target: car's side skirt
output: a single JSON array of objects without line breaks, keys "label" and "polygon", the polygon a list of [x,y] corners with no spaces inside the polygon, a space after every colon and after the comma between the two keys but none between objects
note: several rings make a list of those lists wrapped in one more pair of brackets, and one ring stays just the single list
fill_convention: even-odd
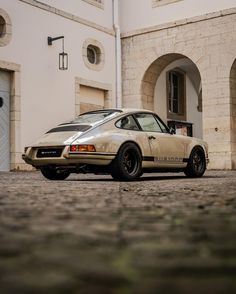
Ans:
[{"label": "car's side skirt", "polygon": [[69,154],[68,152],[69,156],[77,155],[81,155],[85,156],[83,155],[96,156],[112,156],[112,157],[116,156],[116,153],[111,153],[93,152],[95,153],[91,152],[69,152]]},{"label": "car's side skirt", "polygon": [[153,162],[168,163],[172,164],[175,163],[186,163],[188,162],[188,158],[171,157],[160,157],[148,156],[144,156],[143,159],[143,161]]}]

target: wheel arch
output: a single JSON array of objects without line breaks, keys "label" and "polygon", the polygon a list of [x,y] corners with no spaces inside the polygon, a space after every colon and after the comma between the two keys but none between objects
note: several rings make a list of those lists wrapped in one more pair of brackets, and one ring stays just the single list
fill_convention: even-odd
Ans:
[{"label": "wheel arch", "polygon": [[127,140],[122,143],[119,148],[117,152],[116,156],[112,161],[110,167],[110,172],[112,177],[116,180],[121,180],[128,181],[136,179],[140,177],[142,173],[142,152],[140,147],[136,142],[131,140]]},{"label": "wheel arch", "polygon": [[201,177],[205,172],[207,164],[206,159],[206,154],[203,146],[202,146],[198,144],[194,146],[193,147],[189,156],[187,165],[185,169],[184,170],[185,175],[188,177]]},{"label": "wheel arch", "polygon": [[120,146],[117,152],[117,155],[122,147],[123,146],[126,144],[130,143],[134,144],[139,150],[142,157],[143,155],[143,154],[142,150],[137,142],[136,142],[132,140],[128,140],[124,142],[120,145]]},{"label": "wheel arch", "polygon": [[201,144],[197,144],[195,145],[194,145],[189,148],[188,155],[188,160],[190,158],[191,154],[192,153],[194,149],[201,149],[206,159],[207,155],[206,151],[204,147],[205,146],[199,145]]}]

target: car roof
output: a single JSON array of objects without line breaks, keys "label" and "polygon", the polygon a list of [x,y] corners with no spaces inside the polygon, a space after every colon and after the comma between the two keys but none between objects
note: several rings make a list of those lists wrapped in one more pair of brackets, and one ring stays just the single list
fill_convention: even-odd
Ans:
[{"label": "car roof", "polygon": [[117,112],[121,114],[124,113],[124,114],[128,113],[141,112],[147,112],[154,113],[153,111],[145,109],[129,108],[106,108],[104,109],[100,109],[96,110],[83,113],[81,115],[85,114],[102,112],[111,111]]},{"label": "car roof", "polygon": [[153,111],[145,109],[141,109],[131,108],[121,108],[121,111],[125,113],[136,112],[148,112],[153,113]]}]

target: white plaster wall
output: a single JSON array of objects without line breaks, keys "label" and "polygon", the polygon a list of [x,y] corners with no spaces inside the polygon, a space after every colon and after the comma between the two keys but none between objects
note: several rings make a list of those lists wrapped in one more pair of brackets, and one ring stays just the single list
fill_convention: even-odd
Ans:
[{"label": "white plaster wall", "polygon": [[[187,116],[186,118],[187,122],[193,123],[193,136],[198,138],[202,138],[203,134],[202,127],[202,113],[197,110],[198,102],[198,96],[196,91],[192,83],[187,74],[186,75],[186,106]],[[166,79],[166,72],[176,67],[181,68],[181,65],[184,61],[179,60],[172,63],[165,68],[162,72],[158,79],[155,87],[154,96],[154,111],[161,117],[164,122],[167,122],[167,102]]]},{"label": "white plaster wall", "polygon": [[104,0],[104,8],[102,9],[90,4],[89,3],[82,0],[41,0],[39,1],[48,5],[52,6],[70,13],[90,21],[109,28],[112,28],[113,24],[112,7],[112,0]]},{"label": "white plaster wall", "polygon": [[[0,5],[10,16],[12,23],[12,40],[6,47],[0,47],[0,60],[15,63],[21,65],[21,149],[32,141],[50,128],[62,122],[73,118],[75,114],[75,77],[112,85],[112,91],[115,92],[115,41],[113,36],[43,10],[16,0],[1,0]],[[82,55],[82,50],[83,42],[88,38],[96,39],[103,44],[105,51],[105,63],[104,68],[100,71],[94,71],[87,68],[84,63]],[[54,36],[65,35],[65,50],[69,55],[69,69],[61,72],[58,68],[58,55],[62,48],[61,40],[55,41],[52,46],[47,46],[47,36]]]},{"label": "white plaster wall", "polygon": [[236,0],[186,0],[173,3],[168,5],[160,6],[152,8],[152,0],[120,0],[121,18],[121,30],[123,33],[138,29],[144,28],[161,24],[169,22],[188,18],[201,15],[212,12],[215,12],[224,9],[231,8],[236,6]]}]

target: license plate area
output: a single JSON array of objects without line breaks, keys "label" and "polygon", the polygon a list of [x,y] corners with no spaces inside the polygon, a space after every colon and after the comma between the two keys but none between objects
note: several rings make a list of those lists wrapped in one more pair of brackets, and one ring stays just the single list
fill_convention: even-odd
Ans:
[{"label": "license plate area", "polygon": [[60,148],[41,148],[37,150],[36,157],[39,158],[50,158],[61,157],[62,151],[64,149]]}]

